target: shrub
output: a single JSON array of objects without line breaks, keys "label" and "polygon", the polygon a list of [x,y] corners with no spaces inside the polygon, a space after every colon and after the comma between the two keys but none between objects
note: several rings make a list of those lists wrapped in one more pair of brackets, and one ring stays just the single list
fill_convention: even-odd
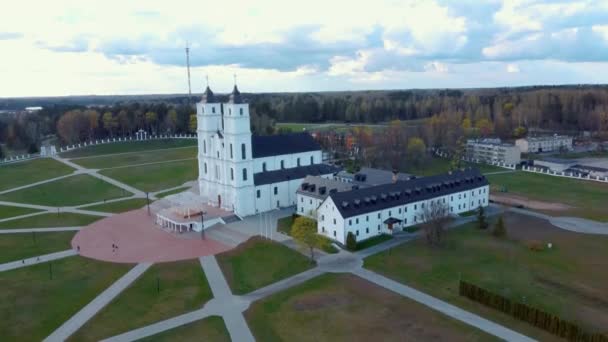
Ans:
[{"label": "shrub", "polygon": [[501,238],[506,236],[507,234],[506,227],[505,229],[504,219],[502,215],[501,215],[496,223],[492,232],[493,235]]},{"label": "shrub", "polygon": [[347,236],[346,243],[346,248],[351,251],[355,251],[357,248],[357,243],[355,235],[351,232],[349,232]]},{"label": "shrub", "polygon": [[485,211],[482,205],[481,207],[479,207],[477,218],[478,228],[484,230],[488,228],[488,224],[486,220]]}]

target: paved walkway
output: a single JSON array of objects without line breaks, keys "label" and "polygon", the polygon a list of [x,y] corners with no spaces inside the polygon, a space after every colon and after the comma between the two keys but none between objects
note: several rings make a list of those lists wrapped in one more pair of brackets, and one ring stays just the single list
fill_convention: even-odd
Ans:
[{"label": "paved walkway", "polygon": [[67,250],[28,258],[16,261],[0,264],[0,272],[8,271],[41,263],[43,263],[68,257],[72,256],[77,255],[77,251],[71,250]]},{"label": "paved walkway", "polygon": [[72,317],[51,334],[43,341],[64,341],[79,329],[96,314],[101,310],[142,274],[153,264],[150,263],[140,263],[134,267],[104,291]]},{"label": "paved walkway", "polygon": [[142,166],[153,165],[158,164],[162,164],[176,162],[192,160],[197,160],[196,156],[193,158],[186,158],[178,159],[168,160],[153,162],[143,163],[137,164],[123,165],[111,167],[107,167],[99,170],[119,169],[124,168],[128,168]]},{"label": "paved walkway", "polygon": [[57,213],[59,208],[59,212],[64,212],[80,214],[96,216],[100,216],[107,217],[114,215],[114,213],[112,213],[83,209],[79,209],[75,207],[56,207],[50,206],[21,203],[16,202],[0,201],[0,205],[12,206],[19,207],[41,210],[40,212],[36,212],[7,218],[3,219],[0,219],[0,222],[10,221],[48,213]]},{"label": "paved walkway", "polygon": [[549,221],[553,225],[558,228],[574,232],[586,234],[608,235],[608,223],[600,222],[582,218],[574,217],[555,217],[541,213],[529,210],[517,208],[511,208],[508,210],[521,214],[531,216]]},{"label": "paved walkway", "polygon": [[76,170],[66,175],[61,176],[44,180],[13,188],[1,191],[0,190],[0,195],[7,193],[25,189],[43,184],[59,180],[76,175],[82,173],[82,171]]},{"label": "paved walkway", "polygon": [[38,232],[43,233],[53,232],[72,231],[78,231],[82,228],[80,227],[53,227],[49,228],[31,228],[9,229],[0,229],[0,234],[5,234],[26,233]]}]

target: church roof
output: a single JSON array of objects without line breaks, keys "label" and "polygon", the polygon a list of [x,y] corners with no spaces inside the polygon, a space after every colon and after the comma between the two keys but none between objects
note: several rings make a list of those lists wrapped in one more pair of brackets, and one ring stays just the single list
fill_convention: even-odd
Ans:
[{"label": "church roof", "polygon": [[322,149],[309,133],[295,133],[293,134],[288,134],[264,136],[252,136],[252,152],[253,158],[258,158],[281,155],[314,151],[318,151]]},{"label": "church roof", "polygon": [[241,94],[238,89],[235,83],[233,90],[230,95],[229,98],[229,103],[238,104],[243,103],[243,100]]},{"label": "church roof", "polygon": [[297,167],[256,173],[254,175],[254,182],[255,186],[275,183],[304,178],[309,175],[326,175],[335,173],[339,171],[339,168],[326,164],[315,164],[311,165]]},{"label": "church roof", "polygon": [[210,86],[207,86],[203,94],[201,102],[206,103],[214,103],[216,102],[214,93],[213,93],[209,87]]}]

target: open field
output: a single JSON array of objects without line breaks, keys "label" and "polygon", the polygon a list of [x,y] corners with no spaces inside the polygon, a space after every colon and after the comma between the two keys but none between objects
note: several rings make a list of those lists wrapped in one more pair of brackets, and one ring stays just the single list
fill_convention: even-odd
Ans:
[{"label": "open field", "polygon": [[198,175],[198,164],[197,160],[182,161],[169,163],[138,166],[126,168],[110,169],[99,172],[104,175],[130,185],[140,190],[150,192],[157,191],[182,185],[183,183],[197,179]]},{"label": "open field", "polygon": [[82,209],[113,213],[120,213],[131,210],[138,209],[147,205],[147,200],[144,198],[134,198],[120,201],[113,202],[102,204],[82,207]]},{"label": "open field", "polygon": [[185,325],[139,340],[141,342],[156,342],[187,341],[191,341],[195,340],[208,342],[230,342],[230,337],[225,325],[223,318],[219,316],[211,316],[201,320]]},{"label": "open field", "polygon": [[155,196],[158,198],[163,198],[170,195],[180,193],[185,191],[189,189],[191,187],[185,186],[187,187],[183,187],[172,190],[167,191],[158,193]]},{"label": "open field", "polygon": [[73,158],[97,155],[122,153],[161,149],[165,149],[190,146],[197,146],[197,139],[164,139],[162,140],[132,141],[128,142],[113,143],[91,146],[67,152],[60,153],[63,158]]},{"label": "open field", "polygon": [[0,166],[0,191],[30,184],[36,182],[65,175],[72,173],[75,170],[64,164],[49,158],[41,158],[29,161],[21,162]]},{"label": "open field", "polygon": [[0,219],[3,219],[18,216],[32,213],[39,212],[40,210],[29,208],[10,206],[8,206],[0,205]]},{"label": "open field", "polygon": [[107,168],[141,164],[195,158],[197,157],[197,147],[195,146],[152,151],[142,151],[119,154],[111,155],[107,155],[96,157],[95,156],[72,159],[73,162],[87,168],[94,169],[102,169]]},{"label": "open field", "polygon": [[[540,340],[551,340],[555,337],[528,324],[459,296],[458,291],[459,278],[515,300],[523,302],[577,323],[593,332],[607,331],[608,323],[608,274],[604,271],[608,265],[608,237],[575,233],[556,228],[544,220],[509,212],[504,218],[509,238],[503,239],[496,238],[487,231],[480,231],[472,224],[447,232],[443,247],[431,249],[422,238],[365,259],[365,267],[428,293]],[[554,248],[537,251],[531,250],[528,246],[534,243],[545,247],[550,241]]]},{"label": "open field", "polygon": [[33,187],[0,195],[0,200],[23,203],[53,206],[72,206],[123,197],[131,193],[125,194],[124,190],[99,179],[89,175],[82,174],[65,178]]},{"label": "open field", "polygon": [[[450,166],[451,160],[443,158],[438,158],[432,157],[425,160],[424,164],[418,166],[412,165],[405,169],[400,171],[420,176],[429,176],[447,172],[450,170]],[[485,164],[479,164],[473,163],[463,162],[463,167],[471,167],[479,169],[483,173],[495,172],[504,171],[508,171],[507,169]]]},{"label": "open field", "polygon": [[105,308],[88,322],[69,339],[75,341],[96,341],[122,333],[200,308],[212,297],[211,290],[208,284],[198,259],[184,261],[155,264]]},{"label": "open field", "polygon": [[265,286],[295,274],[300,273],[312,267],[310,260],[305,256],[279,243],[263,239],[259,237],[254,237],[234,248],[226,252],[217,255],[216,258],[225,276],[228,283],[235,294],[244,294]]},{"label": "open field", "polygon": [[70,243],[76,232],[67,231],[69,232],[60,232],[38,233],[25,234],[21,233],[17,234],[3,234],[0,238],[0,263],[15,261],[27,258],[61,251],[71,249]]},{"label": "open field", "polygon": [[87,225],[102,218],[101,216],[96,216],[80,214],[59,212],[59,214],[53,213],[47,213],[10,221],[0,222],[0,229],[36,228],[59,227],[63,227],[82,226]]},{"label": "open field", "polygon": [[414,302],[350,274],[325,274],[297,286],[278,293],[255,303],[245,312],[245,316],[255,337],[259,341],[426,341],[495,341],[493,337]]},{"label": "open field", "polygon": [[[0,273],[0,283],[2,287],[0,294],[0,335],[4,341],[40,341],[52,332],[132,267],[133,265],[105,263],[79,257],[70,257],[49,263],[45,263]],[[51,264],[53,279],[50,279],[50,268]]]},{"label": "open field", "polygon": [[605,209],[608,202],[608,184],[588,181],[584,181],[560,177],[544,175],[521,171],[512,173],[489,175],[487,177],[491,185],[493,192],[500,195],[497,189],[506,188],[508,194],[516,194],[534,200],[562,203],[572,207],[572,208],[560,211],[553,211],[548,213],[555,216],[577,216],[600,221],[608,221],[608,210]]}]

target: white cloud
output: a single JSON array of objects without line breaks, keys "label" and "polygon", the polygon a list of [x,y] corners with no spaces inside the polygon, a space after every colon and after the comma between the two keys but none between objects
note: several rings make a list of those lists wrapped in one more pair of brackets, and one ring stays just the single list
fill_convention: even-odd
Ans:
[{"label": "white cloud", "polygon": [[519,65],[513,64],[512,63],[507,65],[507,69],[506,69],[508,73],[519,73],[520,71]]}]

